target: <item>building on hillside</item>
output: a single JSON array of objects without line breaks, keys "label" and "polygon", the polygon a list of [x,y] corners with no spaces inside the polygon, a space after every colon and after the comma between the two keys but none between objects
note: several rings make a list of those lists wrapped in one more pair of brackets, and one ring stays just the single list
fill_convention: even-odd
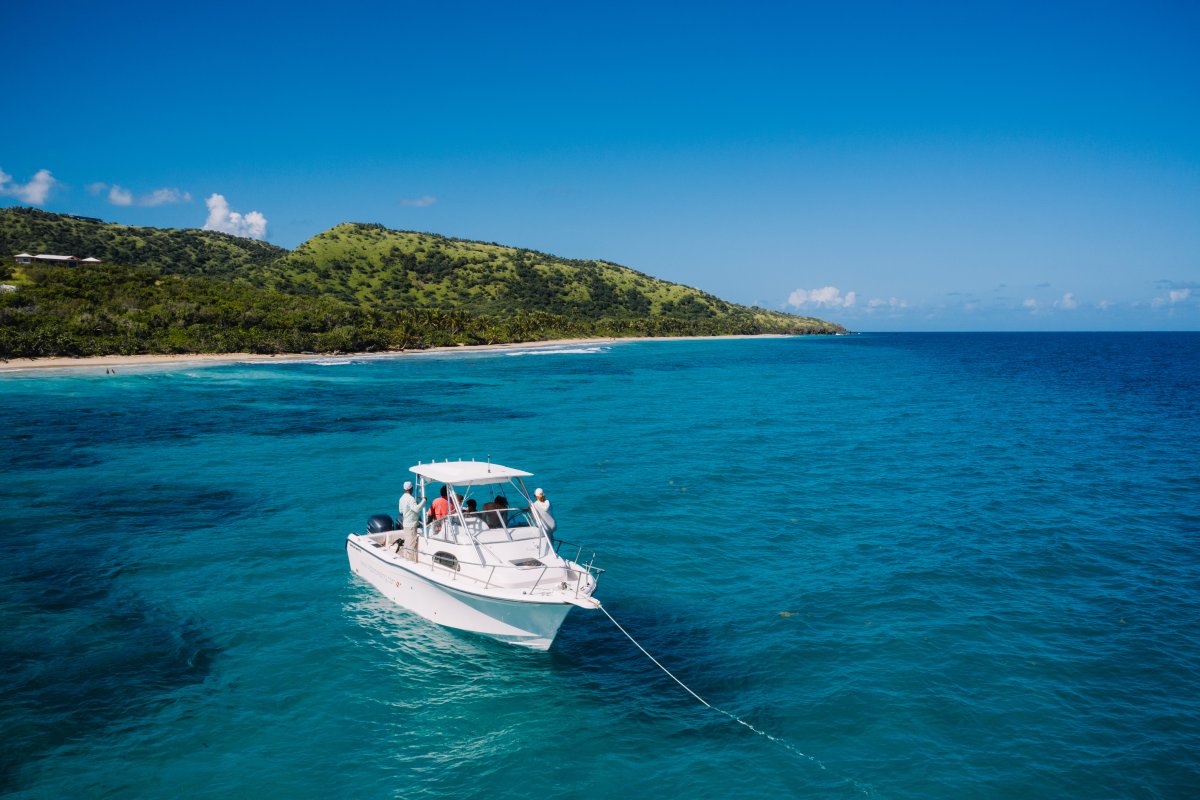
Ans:
[{"label": "building on hillside", "polygon": [[64,255],[44,254],[32,255],[25,252],[14,256],[16,264],[29,265],[36,262],[74,266],[80,264],[94,265],[103,263],[99,258],[91,257],[80,259],[73,255]]}]

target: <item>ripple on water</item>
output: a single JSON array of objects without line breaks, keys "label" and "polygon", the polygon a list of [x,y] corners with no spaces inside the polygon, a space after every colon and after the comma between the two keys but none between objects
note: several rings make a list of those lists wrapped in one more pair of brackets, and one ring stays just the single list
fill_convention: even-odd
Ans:
[{"label": "ripple on water", "polygon": [[[2,653],[13,667],[0,694],[4,786],[35,796],[159,797],[169,785],[201,798],[243,795],[393,797],[568,797],[586,791],[733,797],[1073,797],[1098,786],[1114,797],[1190,798],[1200,769],[1197,521],[1200,337],[992,335],[633,344],[559,358],[443,357],[343,364],[238,366],[114,377],[0,381],[13,447],[1,453]],[[572,540],[598,552],[604,606],[669,670],[701,697],[816,760],[810,761],[699,703],[647,660],[602,615],[573,612],[550,653],[531,653],[436,626],[390,606],[346,568],[343,536],[372,512],[393,510],[402,470],[420,460],[487,455],[537,472]]]}]

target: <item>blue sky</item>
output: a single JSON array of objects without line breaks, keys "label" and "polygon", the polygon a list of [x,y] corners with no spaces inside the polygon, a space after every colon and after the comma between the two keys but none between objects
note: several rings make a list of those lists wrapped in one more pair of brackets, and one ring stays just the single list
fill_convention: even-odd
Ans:
[{"label": "blue sky", "polygon": [[7,120],[0,130],[0,200],[138,225],[218,228],[292,247],[341,221],[361,221],[533,248],[567,257],[607,259],[739,302],[831,318],[858,330],[1003,330],[1200,329],[1200,7],[1183,3],[707,3],[683,4],[449,3],[191,3],[4,3],[0,19],[10,49],[2,80]]}]

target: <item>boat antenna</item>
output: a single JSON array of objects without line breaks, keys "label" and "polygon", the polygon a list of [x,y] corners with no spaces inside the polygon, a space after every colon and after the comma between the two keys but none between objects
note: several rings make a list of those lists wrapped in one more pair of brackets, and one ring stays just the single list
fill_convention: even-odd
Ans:
[{"label": "boat antenna", "polygon": [[491,457],[489,452],[487,455],[487,471],[490,475],[491,469],[490,470],[491,465]]}]

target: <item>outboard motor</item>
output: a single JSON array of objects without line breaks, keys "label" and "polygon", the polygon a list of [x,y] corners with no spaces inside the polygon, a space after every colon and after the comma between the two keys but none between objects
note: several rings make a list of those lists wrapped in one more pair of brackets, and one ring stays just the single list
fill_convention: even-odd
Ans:
[{"label": "outboard motor", "polygon": [[368,521],[368,533],[373,534],[396,530],[398,529],[390,515],[384,514],[377,514],[371,516]]}]

